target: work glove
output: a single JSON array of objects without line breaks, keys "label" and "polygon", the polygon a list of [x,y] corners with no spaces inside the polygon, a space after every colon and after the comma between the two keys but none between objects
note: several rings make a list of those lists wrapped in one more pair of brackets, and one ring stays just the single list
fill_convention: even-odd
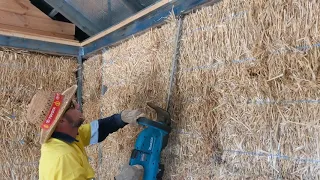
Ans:
[{"label": "work glove", "polygon": [[121,117],[122,121],[130,124],[137,125],[137,119],[141,118],[139,117],[144,117],[145,115],[142,110],[143,109],[138,109],[134,110],[125,110],[121,113]]},{"label": "work glove", "polygon": [[144,171],[142,166],[140,165],[136,165],[132,166],[128,165],[125,165],[122,170],[121,173],[114,178],[116,180],[141,180],[143,179],[143,175]]}]

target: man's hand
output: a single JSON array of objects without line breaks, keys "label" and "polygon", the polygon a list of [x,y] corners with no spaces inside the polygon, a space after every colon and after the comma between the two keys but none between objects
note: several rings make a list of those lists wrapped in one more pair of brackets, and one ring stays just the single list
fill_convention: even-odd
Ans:
[{"label": "man's hand", "polygon": [[125,110],[121,113],[121,117],[122,121],[130,124],[137,124],[137,119],[141,118],[139,117],[143,117],[145,116],[142,110],[143,109],[139,109],[135,110]]},{"label": "man's hand", "polygon": [[129,166],[131,165],[125,165],[122,170],[120,174],[115,177],[115,180],[142,180],[143,176],[143,171],[144,173],[143,167],[139,165]]}]

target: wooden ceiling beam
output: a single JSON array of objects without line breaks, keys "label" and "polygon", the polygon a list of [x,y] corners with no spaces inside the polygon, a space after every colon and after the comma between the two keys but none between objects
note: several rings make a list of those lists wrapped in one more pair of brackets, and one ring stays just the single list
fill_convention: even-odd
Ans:
[{"label": "wooden ceiling beam", "polygon": [[74,36],[72,35],[68,35],[56,33],[48,32],[39,30],[35,30],[21,27],[12,26],[8,25],[0,24],[0,31],[4,32],[21,33],[25,34],[26,35],[31,35],[38,36],[36,35],[43,37],[49,37],[55,39],[60,39],[60,40],[64,39],[69,40],[72,42],[76,42],[76,40],[74,40]]},{"label": "wooden ceiling beam", "polygon": [[53,33],[55,33],[67,35],[74,35],[75,33],[75,26],[74,24],[57,21],[51,20],[25,15],[23,15],[16,13],[0,10],[0,23],[3,24],[7,25],[14,26],[31,29],[45,31]]},{"label": "wooden ceiling beam", "polygon": [[11,12],[19,14],[24,15],[41,18],[49,20],[51,20],[52,19],[29,2],[31,1],[23,0],[0,0],[0,10],[5,11]]}]

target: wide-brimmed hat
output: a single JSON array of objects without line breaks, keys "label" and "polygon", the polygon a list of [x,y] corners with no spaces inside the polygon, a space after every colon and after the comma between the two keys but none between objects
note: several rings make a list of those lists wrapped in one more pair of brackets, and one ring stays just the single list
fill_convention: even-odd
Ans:
[{"label": "wide-brimmed hat", "polygon": [[77,85],[73,85],[73,86],[69,88],[62,93],[61,94],[52,92],[44,91],[38,91],[33,97],[28,107],[27,112],[27,117],[28,121],[32,122],[37,125],[41,126],[41,130],[40,141],[41,144],[45,143],[51,136],[55,129],[61,117],[67,110],[75,94],[77,89]]}]

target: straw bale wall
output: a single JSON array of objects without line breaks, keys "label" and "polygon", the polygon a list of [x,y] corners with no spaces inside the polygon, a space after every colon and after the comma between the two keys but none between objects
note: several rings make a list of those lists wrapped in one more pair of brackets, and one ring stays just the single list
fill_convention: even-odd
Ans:
[{"label": "straw bale wall", "polygon": [[[178,93],[192,99],[189,107],[198,105],[202,110],[190,112],[190,116],[197,116],[191,122],[197,121],[207,125],[201,129],[203,136],[208,136],[212,153],[207,159],[211,160],[215,179],[274,179],[278,178],[289,179],[315,179],[319,178],[318,134],[316,129],[318,124],[319,104],[319,33],[318,28],[319,14],[319,4],[315,1],[254,1],[226,0],[214,6],[205,8],[185,18],[182,42],[178,88]],[[204,112],[212,112],[211,116],[199,116]],[[195,179],[202,179],[210,175],[204,176],[197,174]]]},{"label": "straw bale wall", "polygon": [[[298,0],[269,0],[265,1],[243,0],[225,0],[185,16],[183,20],[180,53],[170,112],[173,117],[173,131],[170,136],[168,147],[163,151],[162,160],[166,167],[165,179],[320,179],[319,127],[320,46],[319,25],[320,3],[315,0],[306,1]],[[83,110],[87,122],[118,113],[126,109],[145,108],[148,118],[156,118],[146,106],[146,102],[153,102],[165,108],[168,93],[177,26],[176,20],[170,18],[167,24],[144,33],[89,59],[84,63]],[[0,165],[1,179],[37,179],[40,153],[39,136],[39,122],[28,122],[24,116],[26,107],[37,90],[61,91],[75,83],[76,60],[72,58],[51,56],[3,48],[0,51],[0,139],[2,147],[0,151]],[[112,179],[128,161],[138,133],[142,131],[140,127],[128,126],[111,135],[103,143],[87,148],[90,163],[96,171],[98,179]],[[107,87],[106,93],[101,95],[101,84]]]},{"label": "straw bale wall", "polygon": [[[176,24],[172,19],[169,23],[158,29],[154,29],[138,37],[133,38],[116,47],[109,49],[104,53],[103,80],[104,85],[106,85],[108,89],[106,93],[102,98],[102,110],[103,116],[109,116],[127,109],[145,108],[146,112],[152,112],[146,109],[146,102],[153,102],[160,106],[164,107],[166,103],[167,93],[169,86],[170,73],[173,51],[174,39]],[[117,133],[112,134],[106,142],[102,146],[102,168],[98,169],[101,175],[100,178],[109,179],[115,176],[123,165],[128,163],[137,135],[142,128],[126,126]],[[150,118],[155,118],[154,114],[147,113]]]},{"label": "straw bale wall", "polygon": [[[165,179],[319,179],[319,114],[320,56],[319,19],[320,3],[315,0],[308,1],[296,0],[270,0],[264,1],[242,0],[224,0],[214,5],[207,7],[188,15],[183,18],[180,54],[174,87],[172,108],[170,112],[173,116],[173,131],[170,137],[168,147],[164,150],[162,158],[166,168]],[[151,30],[140,36],[136,37],[108,50],[102,54],[104,61],[102,79],[108,90],[101,100],[103,116],[108,116],[126,109],[145,107],[145,102],[152,101],[163,107],[168,90],[176,29],[176,22],[172,21],[160,28]],[[116,175],[123,164],[127,163],[137,135],[141,129],[129,126],[113,134],[101,145],[102,153],[102,162],[98,169],[100,179],[110,179]]]},{"label": "straw bale wall", "polygon": [[[95,120],[100,119],[101,99],[101,91],[102,81],[101,77],[102,69],[101,71],[102,59],[102,55],[95,55],[84,62],[83,67],[83,112],[85,119],[85,123],[89,123]],[[92,145],[88,147],[87,146],[86,151],[89,158],[89,162],[97,174],[99,162],[99,149],[98,145]]]},{"label": "straw bale wall", "polygon": [[102,69],[101,71],[102,59],[101,55],[97,55],[95,56],[90,58],[84,62],[83,67],[83,77],[84,81],[83,86],[83,111],[86,121],[86,122],[90,122],[94,120],[96,120],[100,118],[100,105],[102,80],[101,77]]},{"label": "straw bale wall", "polygon": [[60,57],[43,55],[24,51],[0,48],[0,85],[0,136],[1,145],[0,154],[0,171],[1,175],[0,179],[10,179],[33,180],[38,179],[38,163],[40,156],[40,146],[39,142],[40,122],[28,122],[25,118],[25,111],[29,102],[37,90],[44,90],[61,92],[72,85],[76,83],[75,72],[77,68],[76,59],[67,57]]}]

